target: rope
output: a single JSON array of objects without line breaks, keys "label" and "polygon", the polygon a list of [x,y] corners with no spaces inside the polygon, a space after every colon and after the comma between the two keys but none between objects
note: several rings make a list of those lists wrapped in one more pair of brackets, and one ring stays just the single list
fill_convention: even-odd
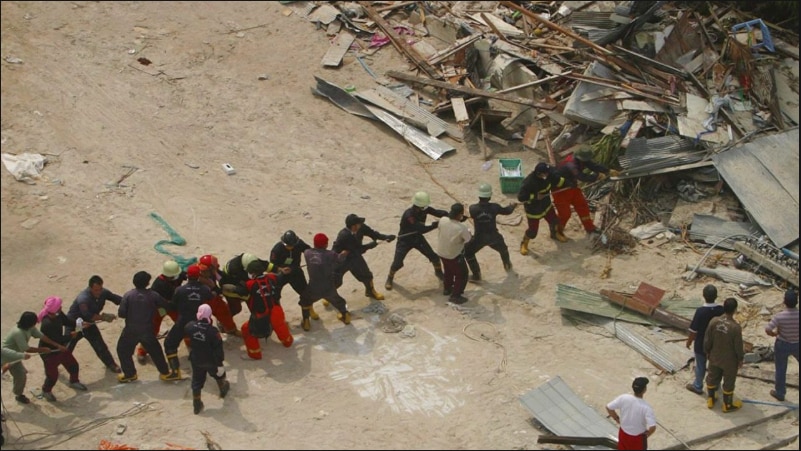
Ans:
[{"label": "rope", "polygon": [[155,243],[154,248],[156,251],[169,256],[178,263],[181,268],[185,270],[191,265],[198,261],[197,257],[186,258],[170,252],[163,248],[164,245],[171,245],[182,246],[186,245],[186,240],[171,227],[161,216],[152,211],[149,215],[153,220],[160,224],[170,237],[170,240],[161,240]]},{"label": "rope", "polygon": [[[505,373],[507,366],[507,351],[505,347],[497,341],[500,335],[494,324],[484,321],[469,323],[464,326],[463,331],[464,335],[475,341],[492,343],[503,351],[503,354],[498,368],[497,373]],[[482,333],[478,337],[470,335],[467,331],[468,327],[482,324],[489,325],[493,331],[492,337]],[[490,384],[493,383],[491,379]]]}]

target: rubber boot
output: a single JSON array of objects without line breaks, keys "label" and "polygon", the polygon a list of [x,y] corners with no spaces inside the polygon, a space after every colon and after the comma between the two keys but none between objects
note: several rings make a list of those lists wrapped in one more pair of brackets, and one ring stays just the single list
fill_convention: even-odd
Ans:
[{"label": "rubber boot", "polygon": [[560,242],[567,242],[568,238],[564,235],[562,226],[557,225],[549,224],[549,226],[551,230],[551,237],[555,239]]},{"label": "rubber boot", "polygon": [[162,379],[166,381],[175,380],[181,379],[182,375],[181,376],[180,363],[177,354],[172,354],[167,357],[168,362],[170,369],[170,373]]},{"label": "rubber boot", "polygon": [[528,255],[529,251],[528,246],[530,239],[527,235],[524,235],[523,239],[521,243],[520,251],[521,255]]},{"label": "rubber boot", "polygon": [[324,307],[328,307],[330,304],[330,302],[326,299],[322,299],[322,303]]},{"label": "rubber boot", "polygon": [[716,400],[716,392],[717,386],[712,386],[708,385],[706,386],[707,390],[707,406],[710,410],[714,407]]},{"label": "rubber boot", "polygon": [[310,314],[310,307],[302,307],[302,317],[301,326],[304,331],[310,331],[311,327]]},{"label": "rubber boot", "polygon": [[346,311],[344,313],[342,312],[338,313],[337,318],[346,325],[349,325],[351,322],[351,316],[350,312]]},{"label": "rubber boot", "polygon": [[435,276],[440,280],[444,280],[444,274],[442,268],[441,262],[433,263],[433,264],[435,272]]},{"label": "rubber boot", "polygon": [[384,300],[385,298],[383,294],[377,292],[375,289],[373,280],[371,280],[364,282],[365,290],[365,296],[377,300]]},{"label": "rubber boot", "polygon": [[225,398],[230,389],[230,384],[225,375],[224,374],[221,378],[217,379],[216,380],[219,390],[220,396],[220,398]]},{"label": "rubber boot", "polygon": [[319,314],[314,310],[313,306],[309,306],[309,313],[312,320],[319,320],[320,318]]},{"label": "rubber boot", "polygon": [[392,290],[393,286],[393,281],[395,273],[395,271],[390,271],[387,277],[385,284],[385,289],[390,290]]},{"label": "rubber boot", "polygon": [[723,400],[722,411],[725,413],[731,412],[740,409],[742,406],[742,401],[734,399],[734,392],[727,392],[723,391]]},{"label": "rubber boot", "polygon": [[476,258],[474,257],[467,260],[467,264],[471,273],[472,273],[471,279],[474,281],[481,281],[481,271],[480,266]]},{"label": "rubber boot", "polygon": [[204,408],[204,405],[201,399],[201,392],[202,391],[198,390],[197,391],[193,390],[193,410],[195,415],[199,414]]}]

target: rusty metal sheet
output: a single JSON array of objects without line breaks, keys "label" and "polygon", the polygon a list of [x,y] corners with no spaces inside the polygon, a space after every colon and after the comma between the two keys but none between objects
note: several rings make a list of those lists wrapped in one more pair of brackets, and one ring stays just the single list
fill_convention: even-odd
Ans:
[{"label": "rusty metal sheet", "polygon": [[651,313],[658,307],[665,293],[665,291],[659,288],[644,282],[641,282],[634,294],[633,299],[650,307],[651,309]]}]

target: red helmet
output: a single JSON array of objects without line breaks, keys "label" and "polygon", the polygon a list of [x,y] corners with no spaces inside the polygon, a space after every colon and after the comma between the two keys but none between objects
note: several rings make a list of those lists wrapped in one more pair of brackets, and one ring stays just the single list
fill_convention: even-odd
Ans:
[{"label": "red helmet", "polygon": [[218,259],[214,256],[210,254],[206,254],[208,255],[203,255],[199,260],[199,264],[211,268],[211,267],[218,268],[219,268],[219,266]]}]

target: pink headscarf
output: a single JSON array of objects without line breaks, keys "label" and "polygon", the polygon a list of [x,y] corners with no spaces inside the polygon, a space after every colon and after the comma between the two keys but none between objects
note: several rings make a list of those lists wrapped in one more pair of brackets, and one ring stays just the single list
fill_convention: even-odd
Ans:
[{"label": "pink headscarf", "polygon": [[62,300],[60,297],[52,296],[47,298],[44,302],[44,306],[37,316],[39,322],[41,322],[46,315],[55,313],[61,310],[62,304]]},{"label": "pink headscarf", "polygon": [[212,312],[211,307],[207,304],[202,304],[198,309],[196,317],[197,317],[197,320],[206,320],[210,323],[211,322],[210,317],[211,319]]}]

